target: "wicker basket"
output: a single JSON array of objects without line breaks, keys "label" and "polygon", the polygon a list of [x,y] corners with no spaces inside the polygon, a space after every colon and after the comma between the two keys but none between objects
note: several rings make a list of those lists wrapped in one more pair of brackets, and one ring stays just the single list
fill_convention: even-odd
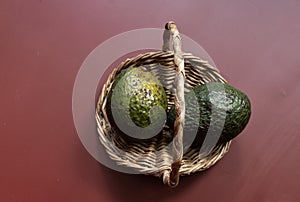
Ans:
[{"label": "wicker basket", "polygon": [[[216,145],[209,154],[205,156],[199,155],[200,148],[190,148],[183,152],[183,148],[182,144],[184,115],[185,111],[184,102],[184,92],[188,92],[192,88],[197,85],[213,81],[226,83],[225,79],[220,75],[218,70],[205,61],[188,53],[181,53],[181,40],[176,25],[172,22],[168,22],[164,34],[164,40],[163,51],[153,52],[138,55],[121,63],[118,67],[115,68],[108,78],[103,88],[98,100],[96,112],[96,119],[98,128],[99,138],[101,142],[104,146],[110,158],[120,165],[131,168],[141,173],[162,177],[164,183],[172,187],[176,186],[179,180],[179,176],[187,175],[207,169],[220,160],[229,149],[231,142]],[[118,133],[110,122],[107,116],[106,109],[107,98],[116,77],[122,70],[131,67],[142,67],[156,76],[163,84],[166,89],[169,107],[175,103],[177,109],[182,109],[181,113],[177,113],[177,117],[175,123],[175,134],[172,134],[166,125],[159,135],[154,137],[147,141],[137,141],[126,138]],[[169,51],[169,41],[171,37],[174,51]],[[177,83],[173,84],[176,79]]]}]

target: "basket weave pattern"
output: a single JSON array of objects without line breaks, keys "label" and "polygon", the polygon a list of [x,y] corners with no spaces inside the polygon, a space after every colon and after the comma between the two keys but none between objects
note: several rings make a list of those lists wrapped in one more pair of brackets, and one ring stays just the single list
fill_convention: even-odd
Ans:
[{"label": "basket weave pattern", "polygon": [[[164,184],[168,180],[167,178],[172,169],[173,158],[170,143],[173,137],[168,126],[164,127],[160,134],[150,139],[150,141],[133,141],[125,138],[115,130],[107,115],[107,99],[113,83],[118,74],[123,70],[129,68],[142,68],[150,72],[159,79],[165,88],[168,99],[168,108],[174,104],[174,85],[176,66],[174,59],[174,52],[168,51],[159,51],[138,55],[123,62],[112,71],[103,87],[97,103],[96,114],[96,119],[99,138],[106,150],[110,158],[118,164],[135,170],[140,173],[163,177]],[[221,76],[218,70],[206,62],[195,56],[189,53],[183,53],[185,77],[184,91],[188,92],[196,85],[203,84],[214,81],[226,83],[225,79]],[[220,160],[229,149],[231,141],[217,146],[205,157],[199,155],[200,148],[187,149],[183,154],[179,175],[187,175],[207,169]]]}]

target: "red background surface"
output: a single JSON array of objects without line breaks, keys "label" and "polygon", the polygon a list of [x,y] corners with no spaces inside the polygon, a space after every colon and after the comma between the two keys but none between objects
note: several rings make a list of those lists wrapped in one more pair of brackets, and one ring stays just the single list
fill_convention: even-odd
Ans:
[{"label": "red background surface", "polygon": [[[234,0],[206,1],[128,1],[90,0],[86,1],[72,0],[26,0],[1,0],[0,5],[0,78],[1,105],[0,118],[0,201],[193,201],[275,201],[300,202],[299,188],[300,168],[299,122],[300,118],[299,98],[300,94],[300,59],[299,55],[300,41],[300,2],[296,0],[268,1],[253,0],[243,1]],[[174,20],[180,28],[181,32],[192,38],[206,49],[222,73],[231,84],[247,93],[252,102],[253,114],[246,130],[234,142],[228,154],[217,164],[205,172],[182,178],[178,188],[172,189],[163,186],[161,181],[153,177],[118,173],[103,166],[93,159],[83,147],[76,133],[72,117],[72,90],[76,75],[83,61],[92,50],[102,42],[117,34],[133,29],[153,27],[161,29],[168,20]]]}]

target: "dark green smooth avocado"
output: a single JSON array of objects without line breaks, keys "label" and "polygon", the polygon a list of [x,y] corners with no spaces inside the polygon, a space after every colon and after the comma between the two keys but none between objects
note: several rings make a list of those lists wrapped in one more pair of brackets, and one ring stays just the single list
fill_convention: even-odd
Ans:
[{"label": "dark green smooth avocado", "polygon": [[[243,131],[249,121],[251,113],[251,106],[249,98],[241,91],[227,84],[216,82],[211,82],[209,83],[197,86],[185,95],[185,102],[186,109],[184,127],[184,136],[194,135],[192,146],[198,146],[203,144],[205,138],[209,136],[206,141],[218,143],[224,143],[230,141]],[[174,126],[175,116],[175,109],[173,105],[168,113],[167,123],[172,130]]]}]

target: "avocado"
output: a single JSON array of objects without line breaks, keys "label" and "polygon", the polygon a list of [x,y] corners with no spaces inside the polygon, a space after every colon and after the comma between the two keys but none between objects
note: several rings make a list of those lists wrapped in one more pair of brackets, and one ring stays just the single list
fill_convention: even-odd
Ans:
[{"label": "avocado", "polygon": [[[184,137],[188,136],[186,141],[190,141],[192,147],[198,147],[204,144],[214,144],[214,145],[227,142],[231,140],[241,133],[246,126],[250,118],[251,112],[251,106],[249,98],[241,91],[227,84],[216,82],[211,82],[206,84],[195,86],[185,97],[185,102],[186,109],[184,127]],[[168,113],[167,125],[172,129],[174,126],[174,122],[176,117],[174,105],[172,106]]]},{"label": "avocado", "polygon": [[122,71],[116,78],[108,97],[107,104],[107,109],[108,118],[119,131],[134,138],[145,139],[152,137],[159,133],[165,125],[166,119],[166,113],[168,101],[165,91],[161,83],[154,75],[139,68],[130,68]]}]

